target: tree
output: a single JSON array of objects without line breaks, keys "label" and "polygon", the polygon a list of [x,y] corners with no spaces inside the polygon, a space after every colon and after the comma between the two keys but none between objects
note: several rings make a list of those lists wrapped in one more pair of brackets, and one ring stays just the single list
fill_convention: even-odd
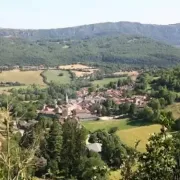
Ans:
[{"label": "tree", "polygon": [[173,117],[172,112],[168,112],[162,111],[160,114],[159,122],[162,126],[163,129],[167,128],[165,129],[171,129],[172,126],[175,122]]},{"label": "tree", "polygon": [[100,87],[98,83],[96,87],[97,87],[98,90]]},{"label": "tree", "polygon": [[130,103],[124,103],[123,109],[124,113],[128,113],[130,108]]},{"label": "tree", "polygon": [[3,148],[0,153],[0,165],[2,172],[3,176],[2,180],[11,180],[28,179],[31,177],[30,168],[31,170],[36,166],[36,162],[35,160],[37,151],[38,151],[39,146],[41,137],[42,137],[42,132],[39,132],[39,133],[34,140],[31,146],[27,148],[22,148],[19,146],[19,142],[15,141],[13,138],[13,126],[12,128],[13,121],[8,110],[10,108],[9,107],[5,110],[1,110],[0,113],[0,120],[1,128],[4,127],[1,131],[6,138],[6,140],[4,144],[3,143]]},{"label": "tree", "polygon": [[103,143],[103,141],[105,141],[108,135],[108,133],[106,131],[102,130],[98,130],[90,134],[89,141],[90,143],[94,143],[98,142],[99,143]]},{"label": "tree", "polygon": [[132,103],[131,104],[129,110],[129,114],[130,116],[134,116],[135,115],[137,111],[137,107],[136,104]]},{"label": "tree", "polygon": [[59,73],[58,77],[59,76],[63,76],[64,74],[63,73]]},{"label": "tree", "polygon": [[111,99],[107,99],[103,104],[105,107],[110,109],[110,107],[111,109],[113,105],[113,101]]},{"label": "tree", "polygon": [[[161,119],[159,120],[162,124],[162,128],[160,133],[155,134],[154,132],[149,139],[147,144],[146,145],[146,152],[144,153],[140,153],[133,155],[131,160],[127,158],[128,161],[125,160],[121,170],[121,172],[123,176],[123,180],[147,180],[145,179],[154,180],[162,180],[179,179],[180,172],[179,169],[180,165],[179,163],[180,155],[179,146],[180,148],[179,134],[175,134],[173,137],[172,134],[168,132],[168,128],[170,128],[172,123],[171,114],[172,113],[163,113],[165,112],[161,113]],[[132,172],[132,168],[136,165],[136,170]]]},{"label": "tree", "polygon": [[180,118],[178,118],[175,122],[175,124],[173,126],[173,130],[180,131]]},{"label": "tree", "polygon": [[25,95],[25,100],[27,101],[31,100],[30,97],[30,95],[28,94]]},{"label": "tree", "polygon": [[120,114],[127,114],[129,112],[130,108],[130,103],[123,103],[125,104],[120,104],[119,107]]},{"label": "tree", "polygon": [[88,93],[91,94],[93,92],[95,92],[96,88],[93,86],[92,86],[88,88]]},{"label": "tree", "polygon": [[158,99],[152,99],[148,104],[148,106],[152,108],[154,110],[159,110],[161,107],[160,103]]},{"label": "tree", "polygon": [[115,134],[118,130],[119,128],[115,126],[115,127],[110,128],[108,132],[110,134]]},{"label": "tree", "polygon": [[121,165],[123,161],[122,162],[123,157],[126,152],[126,150],[122,145],[119,139],[116,135],[112,134],[110,135],[108,135],[104,141],[103,139],[102,148],[102,153],[101,151],[102,158],[108,165],[113,167],[115,168],[119,168]]},{"label": "tree", "polygon": [[168,103],[169,104],[173,104],[176,98],[176,95],[174,93],[170,92],[169,93],[166,98]]},{"label": "tree", "polygon": [[139,156],[139,165],[137,170],[134,174],[132,180],[152,179],[155,180],[168,180],[173,179],[174,169],[176,165],[176,162],[174,154],[175,150],[174,140],[170,134],[166,134],[163,132],[161,133],[152,135],[149,139],[149,141],[146,147],[147,152],[146,152]]},{"label": "tree", "polygon": [[101,154],[102,158],[107,164],[107,165],[112,167],[115,168],[119,168],[123,161],[122,162],[123,157],[126,153],[126,149],[121,142],[118,136],[114,133],[116,129],[111,129],[110,132],[112,134],[110,134],[104,130],[98,130],[92,133],[89,138],[89,142],[94,143],[101,143],[102,145],[102,150]]},{"label": "tree", "polygon": [[129,149],[127,155],[126,154],[123,158],[123,164],[121,166],[121,172],[122,180],[132,180],[134,175],[134,170],[133,170],[136,165],[137,167],[137,162],[138,164],[137,160],[139,156],[139,154],[136,150],[140,142],[141,141],[137,141],[135,145],[135,149]]},{"label": "tree", "polygon": [[47,168],[46,166],[47,171],[50,171],[53,175],[53,177],[55,177],[59,175],[60,171],[60,165],[61,159],[62,141],[62,132],[60,124],[55,120],[54,120],[52,125],[51,126],[49,133],[45,139],[45,140],[42,146],[41,147],[41,151],[43,154],[43,155],[47,160]]},{"label": "tree", "polygon": [[146,106],[145,108],[144,106],[144,109],[139,111],[138,116],[137,114],[138,118],[140,118],[146,121],[151,122],[154,120],[154,113],[151,107]]},{"label": "tree", "polygon": [[160,98],[159,101],[162,108],[164,108],[167,103],[165,99],[164,98]]},{"label": "tree", "polygon": [[106,116],[107,114],[107,110],[105,106],[102,106],[102,108],[101,112],[102,116]]},{"label": "tree", "polygon": [[120,78],[117,83],[118,88],[119,87],[122,86],[122,80]]},{"label": "tree", "polygon": [[82,162],[82,159],[84,159],[86,151],[86,144],[85,144],[87,136],[87,132],[86,131],[83,127],[81,128],[78,122],[77,122],[73,119],[69,119],[63,124],[62,128],[63,132],[62,135],[63,139],[61,155],[63,157],[61,161],[61,166],[63,173],[63,175],[67,178],[73,177],[77,177],[81,176],[81,170],[80,166]]},{"label": "tree", "polygon": [[91,179],[104,180],[108,179],[107,178],[108,167],[107,166],[101,159],[100,156],[96,156],[96,157],[85,158],[85,160],[83,160],[83,166],[82,164],[83,169],[81,179],[83,180],[88,179],[86,180]]},{"label": "tree", "polygon": [[25,113],[24,118],[27,120],[32,120],[36,118],[37,116],[37,112],[35,111],[29,111]]}]

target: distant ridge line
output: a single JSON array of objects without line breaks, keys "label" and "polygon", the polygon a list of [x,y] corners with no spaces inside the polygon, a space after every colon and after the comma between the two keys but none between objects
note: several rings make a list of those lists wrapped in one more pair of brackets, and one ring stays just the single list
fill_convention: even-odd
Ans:
[{"label": "distant ridge line", "polygon": [[59,39],[59,40],[70,39],[79,39],[90,38],[100,36],[104,36],[104,35],[108,36],[124,34],[129,35],[137,35],[146,37],[151,38],[155,40],[161,41],[172,45],[180,45],[180,23],[167,25],[148,24],[144,24],[137,22],[119,21],[121,22],[110,22],[100,23],[70,27],[61,28],[53,29],[20,29],[4,28],[0,28],[0,37],[10,36],[25,39],[36,41],[36,40]]}]

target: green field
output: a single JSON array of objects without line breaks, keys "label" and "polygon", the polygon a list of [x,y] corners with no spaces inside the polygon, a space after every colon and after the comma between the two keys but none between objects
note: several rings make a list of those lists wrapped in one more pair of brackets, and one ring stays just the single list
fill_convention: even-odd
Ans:
[{"label": "green field", "polygon": [[108,130],[113,127],[118,127],[120,129],[128,129],[133,127],[130,125],[128,125],[128,119],[122,119],[120,120],[115,120],[99,121],[90,121],[82,122],[82,124],[87,130],[92,131],[92,132],[97,130],[100,129],[104,129]]},{"label": "green field", "polygon": [[118,127],[120,131],[121,130],[128,129],[136,127],[143,126],[144,126],[148,124],[142,121],[134,120],[132,120],[132,121],[127,118],[123,118],[125,119],[110,120],[102,121],[88,121],[82,122],[82,125],[88,130],[93,132],[94,131],[95,131],[99,129],[103,129],[108,130],[113,127]]},{"label": "green field", "polygon": [[137,148],[138,151],[143,152],[146,150],[146,145],[150,136],[152,133],[156,133],[160,132],[161,125],[149,125],[149,126],[145,126],[139,127],[128,129],[123,130],[119,130],[116,134],[120,137],[121,141],[130,147],[134,148],[135,147],[135,143],[140,140],[140,142]]},{"label": "green field", "polygon": [[0,73],[0,81],[3,82],[18,82],[26,85],[30,85],[34,84],[44,86],[46,86],[46,84],[44,84],[43,79],[40,74],[43,72],[41,70],[33,71],[24,71],[16,70],[12,70],[10,71],[4,71]]},{"label": "green field", "polygon": [[142,152],[145,151],[145,146],[150,135],[151,134],[155,132],[159,132],[161,126],[159,125],[148,125],[148,124],[143,122],[143,121],[134,120],[132,121],[128,119],[119,119],[121,120],[116,120],[98,121],[94,121],[82,122],[82,125],[87,129],[92,132],[97,130],[99,129],[103,129],[108,130],[113,127],[118,127],[119,129],[116,133],[120,138],[123,143],[131,147],[134,147],[136,142],[139,140],[141,140],[137,149]]},{"label": "green field", "polygon": [[[46,71],[42,74],[45,74],[43,75],[47,77],[47,81],[49,82],[53,82],[59,84],[65,84],[70,83],[71,80],[70,75],[68,71],[58,70],[48,70]],[[63,73],[63,76],[59,76],[60,73]]]},{"label": "green field", "polygon": [[95,86],[99,85],[101,87],[111,82],[115,82],[119,80],[120,79],[125,78],[127,77],[117,77],[113,78],[105,78],[101,80],[96,80],[92,82]]}]

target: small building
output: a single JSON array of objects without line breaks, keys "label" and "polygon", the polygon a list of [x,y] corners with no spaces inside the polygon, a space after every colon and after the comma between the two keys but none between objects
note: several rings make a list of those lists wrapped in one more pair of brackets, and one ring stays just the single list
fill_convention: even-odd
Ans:
[{"label": "small building", "polygon": [[91,114],[91,112],[89,110],[85,109],[79,110],[77,109],[75,113],[76,113],[76,117],[81,121],[96,120],[99,118],[95,115]]},{"label": "small building", "polygon": [[77,114],[77,118],[81,121],[89,121],[96,120],[99,118],[95,115],[94,115],[87,113],[79,113],[81,114]]},{"label": "small building", "polygon": [[86,146],[89,151],[91,151],[99,153],[102,151],[102,144],[100,143],[90,143],[92,144],[87,144]]}]

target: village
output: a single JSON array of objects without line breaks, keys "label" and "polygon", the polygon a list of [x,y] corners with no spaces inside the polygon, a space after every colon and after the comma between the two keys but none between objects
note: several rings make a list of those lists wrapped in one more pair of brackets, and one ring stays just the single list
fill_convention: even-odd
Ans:
[{"label": "village", "polygon": [[[51,103],[42,103],[43,107],[36,110],[36,117],[33,118],[27,121],[26,120],[22,120],[18,122],[14,122],[13,126],[14,132],[20,132],[23,137],[25,131],[36,124],[40,119],[53,119],[57,120],[60,124],[64,124],[67,121],[76,121],[79,127],[82,127],[84,122],[92,121],[105,121],[109,122],[112,120],[121,121],[121,119],[126,118],[127,114],[123,112],[122,114],[120,111],[114,112],[116,106],[119,110],[121,105],[130,104],[128,105],[134,104],[140,109],[145,107],[149,101],[149,97],[147,95],[135,94],[135,93],[127,95],[127,91],[133,91],[135,87],[135,81],[139,74],[139,72],[135,71],[120,71],[112,74],[109,83],[107,80],[106,84],[100,86],[99,84],[91,83],[91,85],[79,88],[75,91],[75,97],[71,98],[68,92],[63,93],[63,98],[53,98]],[[33,72],[37,71],[42,73],[47,70],[59,71],[56,78],[61,78],[60,74],[62,74],[66,71],[73,73],[77,79],[81,76],[80,80],[89,79],[91,73],[93,76],[99,70],[95,68],[78,63],[69,65],[53,67],[45,67],[44,65],[36,66],[0,66],[0,71],[9,71],[13,70],[15,74],[20,71],[29,72]],[[86,146],[90,150],[100,153],[102,148],[102,143],[89,143],[87,138]],[[114,107],[110,107],[105,111],[108,113],[103,113],[103,108],[107,108],[105,104],[109,101],[113,102]],[[10,83],[11,86],[15,86],[19,82],[15,82],[13,85],[11,82],[4,82],[0,84],[7,86]],[[63,75],[67,77],[67,74]],[[24,84],[18,84],[19,86]],[[105,75],[102,76],[105,78]]]},{"label": "village", "polygon": [[[122,75],[125,75],[131,79],[129,84],[127,83],[119,85],[115,84],[115,88],[109,87],[104,88],[106,89],[101,90],[97,89],[89,92],[89,87],[85,87],[80,89],[76,92],[76,98],[73,99],[68,97],[68,93],[64,95],[66,99],[54,99],[54,104],[44,104],[42,109],[37,109],[38,116],[53,117],[57,119],[62,123],[66,119],[70,117],[74,117],[79,121],[84,121],[108,119],[116,119],[113,115],[105,117],[100,111],[99,113],[98,107],[101,111],[103,103],[109,100],[113,101],[117,106],[127,103],[131,104],[134,103],[137,107],[142,108],[147,104],[148,100],[148,96],[138,95],[133,95],[127,96],[126,93],[128,90],[133,91],[134,87],[135,81],[139,73],[136,71],[125,72],[121,71],[122,72],[117,72],[113,74],[116,78],[121,78]],[[53,70],[57,69],[66,71],[68,70],[74,73],[81,73],[82,78],[90,77],[89,74],[90,73],[96,74],[93,72],[98,70],[93,67],[88,66],[80,63],[75,64],[64,65],[53,67],[45,67],[45,65],[33,66],[18,66],[20,65],[12,66],[0,66],[1,71],[15,70],[26,71],[34,71],[51,69]],[[8,82],[3,82],[2,86],[6,86]],[[17,85],[18,81],[17,83],[12,84],[13,86]],[[19,83],[19,85],[25,85],[20,83]],[[57,78],[61,78],[58,75]],[[85,75],[84,73],[89,73]],[[78,77],[77,74],[74,75]],[[42,76],[42,71],[41,74]]]},{"label": "village", "polygon": [[103,103],[107,100],[112,100],[117,106],[121,104],[127,103],[131,104],[134,103],[137,107],[141,108],[145,107],[149,100],[147,96],[139,95],[134,95],[130,97],[125,97],[124,94],[127,90],[131,88],[132,90],[132,86],[126,86],[128,85],[124,86],[120,87],[122,88],[114,89],[108,89],[102,92],[93,92],[89,93],[88,88],[83,88],[76,92],[77,96],[76,99],[69,99],[67,93],[66,95],[66,99],[64,103],[60,105],[59,106],[57,102],[55,99],[54,106],[54,107],[46,105],[46,103],[43,108],[37,112],[41,115],[57,117],[61,123],[70,117],[73,117],[77,119],[77,121],[83,121],[111,119],[115,119],[118,117],[116,116],[111,116],[104,118],[101,114],[97,113],[97,109],[95,108],[97,105],[101,108]]}]

